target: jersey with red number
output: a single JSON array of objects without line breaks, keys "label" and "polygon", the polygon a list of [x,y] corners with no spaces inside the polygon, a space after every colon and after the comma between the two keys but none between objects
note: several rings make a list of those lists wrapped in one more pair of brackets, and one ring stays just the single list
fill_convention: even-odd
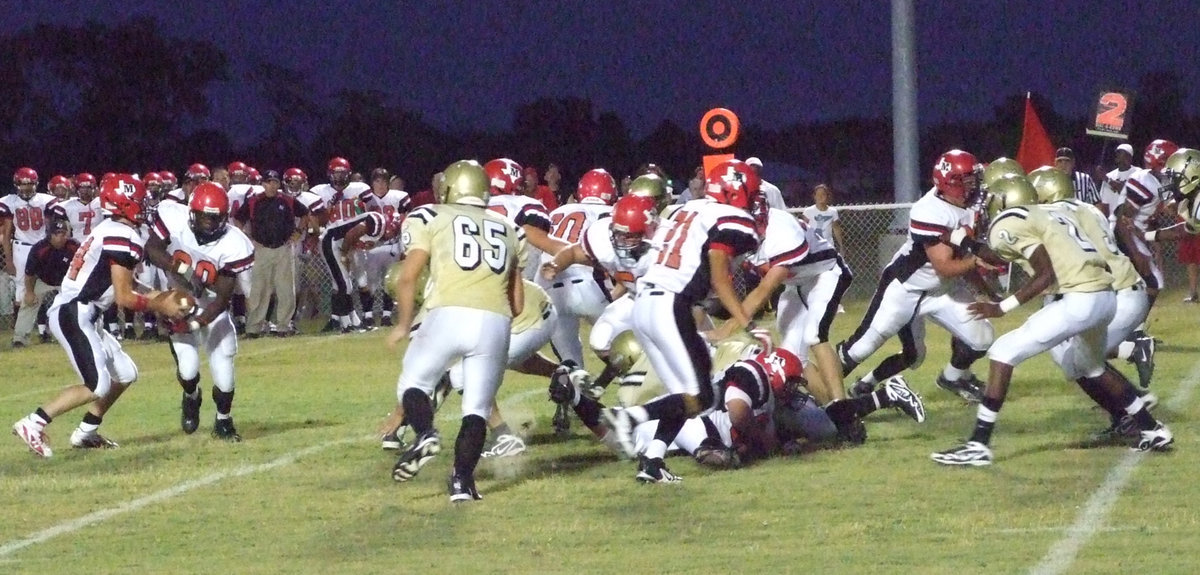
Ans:
[{"label": "jersey with red number", "polygon": [[[550,236],[568,244],[579,244],[586,231],[599,220],[607,218],[611,215],[612,207],[602,203],[573,203],[564,205],[552,211],[549,215],[552,225]],[[566,281],[579,278],[588,279],[593,277],[594,271],[590,266],[575,263],[559,273],[559,277]],[[554,254],[547,254],[543,253],[540,259],[541,265],[552,261]]]},{"label": "jersey with red number", "polygon": [[250,240],[242,231],[231,225],[227,225],[226,232],[219,239],[201,245],[189,225],[189,209],[184,205],[166,202],[159,205],[151,227],[154,234],[168,244],[167,251],[171,256],[174,265],[186,264],[195,276],[208,288],[199,303],[202,307],[211,304],[216,298],[212,289],[220,275],[231,276],[240,280],[239,274],[250,269],[254,261],[254,249]]},{"label": "jersey with red number", "polygon": [[50,205],[56,200],[53,196],[43,193],[36,193],[28,200],[24,200],[16,194],[11,194],[0,198],[0,219],[11,219],[13,224],[13,239],[31,245],[36,243],[45,237],[45,227]]},{"label": "jersey with red number", "polygon": [[671,219],[660,223],[653,237],[647,256],[650,262],[646,272],[638,281],[638,292],[648,289],[661,289],[681,295],[688,301],[697,302],[709,295],[711,284],[711,273],[708,252],[713,249],[719,249],[729,254],[732,259],[755,250],[759,242],[753,219],[745,211],[707,198],[688,201],[672,214]]},{"label": "jersey with red number", "polygon": [[946,283],[940,278],[927,258],[925,248],[940,241],[943,234],[947,234],[960,227],[971,226],[975,223],[975,211],[953,205],[940,197],[933,188],[920,198],[910,209],[909,235],[905,242],[893,257],[888,266],[896,278],[908,288],[917,291],[928,291],[942,288]]},{"label": "jersey with red number", "polygon": [[136,228],[114,220],[105,220],[94,227],[92,233],[86,237],[74,255],[53,304],[54,308],[69,303],[80,303],[93,306],[99,312],[108,309],[114,302],[115,294],[112,284],[111,265],[116,264],[133,271],[144,258],[144,241]]},{"label": "jersey with red number", "polygon": [[1123,191],[1126,204],[1135,210],[1132,220],[1136,228],[1142,232],[1148,231],[1149,221],[1157,211],[1161,202],[1161,183],[1151,170],[1143,168],[1132,173],[1126,181]]},{"label": "jersey with red number", "polygon": [[245,203],[246,199],[252,195],[260,192],[263,190],[262,186],[247,184],[235,184],[230,186],[227,192],[230,208],[229,214],[235,214],[241,206]]},{"label": "jersey with red number", "polygon": [[95,206],[83,203],[76,197],[70,197],[65,200],[57,201],[51,206],[50,210],[55,216],[66,219],[71,225],[73,239],[82,244],[85,238],[90,234],[92,230],[103,218],[98,208],[98,199],[94,200]]},{"label": "jersey with red number", "polygon": [[732,399],[741,399],[749,405],[755,417],[769,416],[774,409],[774,399],[769,377],[764,367],[758,362],[746,360],[739,360],[728,367],[721,376],[717,384],[718,388],[722,394],[722,398],[719,404],[724,405]]},{"label": "jersey with red number", "polygon": [[764,273],[772,267],[783,266],[787,268],[789,273],[783,283],[796,286],[803,279],[813,277],[833,268],[836,264],[838,254],[836,250],[821,234],[818,228],[800,221],[784,210],[770,208],[768,215],[768,223],[761,242],[756,252],[747,259]]},{"label": "jersey with red number", "polygon": [[[383,196],[374,195],[379,205],[379,210],[384,216],[386,221],[390,221],[397,214],[403,214],[407,213],[411,206],[411,200],[407,192],[389,189]],[[393,237],[381,243],[388,244],[399,243],[399,237]]]},{"label": "jersey with red number", "polygon": [[649,264],[649,260],[645,253],[638,261],[631,258],[621,258],[617,253],[612,243],[611,218],[605,217],[597,221],[586,229],[580,242],[582,250],[616,282],[622,283],[630,293],[636,293],[636,279],[644,274]]},{"label": "jersey with red number", "polygon": [[327,225],[333,225],[337,223],[354,217],[370,209],[377,210],[379,205],[377,198],[372,192],[370,186],[361,182],[350,182],[345,189],[339,192],[329,184],[322,184],[312,187],[309,191],[322,199],[328,214]]}]

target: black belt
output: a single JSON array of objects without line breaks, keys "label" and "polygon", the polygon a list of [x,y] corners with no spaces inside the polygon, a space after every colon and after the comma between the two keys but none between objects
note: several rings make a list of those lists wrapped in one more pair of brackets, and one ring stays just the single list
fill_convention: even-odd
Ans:
[{"label": "black belt", "polygon": [[645,292],[647,296],[656,296],[665,295],[669,293],[664,290],[651,290],[653,291]]},{"label": "black belt", "polygon": [[19,240],[14,238],[12,241],[16,244],[33,247],[31,246],[35,245],[33,244]]},{"label": "black belt", "polygon": [[565,287],[568,283],[572,285],[579,284],[587,281],[583,279],[572,279],[574,280],[556,282],[551,285],[552,288],[560,288]]}]

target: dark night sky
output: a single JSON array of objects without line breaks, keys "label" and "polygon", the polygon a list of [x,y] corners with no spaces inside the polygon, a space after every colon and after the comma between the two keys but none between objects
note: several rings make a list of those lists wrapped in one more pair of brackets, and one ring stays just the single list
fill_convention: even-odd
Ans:
[{"label": "dark night sky", "polygon": [[[744,122],[772,126],[804,121],[890,114],[890,3],[880,0],[856,2],[576,1],[546,2],[357,2],[344,9],[335,2],[260,0],[229,9],[216,2],[188,2],[62,0],[55,2],[20,0],[0,23],[1,34],[42,22],[120,21],[135,13],[156,17],[171,34],[213,39],[233,58],[235,79],[214,94],[216,123],[251,140],[262,125],[242,111],[256,109],[257,95],[238,78],[253,59],[264,59],[303,71],[324,94],[349,86],[387,91],[440,128],[482,127],[495,131],[509,127],[515,106],[542,97],[577,96],[592,99],[598,111],[615,111],[638,137],[669,117],[690,130],[705,110],[719,103],[735,110]],[[1171,69],[1183,76],[1189,110],[1200,108],[1200,66],[1189,56],[1199,38],[1200,2],[1056,2],[1021,0],[1002,2],[956,2],[917,0],[919,117],[922,123],[991,116],[993,107],[1009,94],[1032,89],[1047,96],[1061,114],[1084,115],[1100,86],[1135,87],[1140,74],[1157,69]]]}]

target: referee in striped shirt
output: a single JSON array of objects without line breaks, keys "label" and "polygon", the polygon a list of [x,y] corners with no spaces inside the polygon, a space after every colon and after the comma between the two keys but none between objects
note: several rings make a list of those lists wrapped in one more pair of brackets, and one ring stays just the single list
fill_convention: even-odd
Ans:
[{"label": "referee in striped shirt", "polygon": [[1080,201],[1094,206],[1101,203],[1099,191],[1092,177],[1087,173],[1075,170],[1075,155],[1072,149],[1068,147],[1061,147],[1056,150],[1055,161],[1055,168],[1064,173],[1071,176],[1074,184],[1075,198]]}]

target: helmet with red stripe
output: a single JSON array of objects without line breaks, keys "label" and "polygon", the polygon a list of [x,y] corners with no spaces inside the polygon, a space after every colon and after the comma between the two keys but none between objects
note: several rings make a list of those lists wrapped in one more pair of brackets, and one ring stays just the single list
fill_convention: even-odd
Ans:
[{"label": "helmet with red stripe", "polygon": [[733,159],[719,163],[710,170],[707,179],[707,196],[721,203],[729,205],[745,210],[749,210],[760,194],[761,179],[755,170],[740,160]]},{"label": "helmet with red stripe", "polygon": [[934,166],[932,175],[935,186],[941,196],[945,199],[964,207],[972,203],[978,198],[983,170],[982,166],[973,154],[961,150],[953,149],[940,156]]},{"label": "helmet with red stripe", "polygon": [[75,175],[75,186],[77,195],[83,203],[89,203],[92,199],[96,197],[98,190],[98,183],[94,175],[90,173],[80,173]]},{"label": "helmet with red stripe", "polygon": [[159,174],[163,181],[163,186],[169,191],[177,187],[178,187],[178,181],[174,173],[170,171],[160,171]]},{"label": "helmet with red stripe", "polygon": [[803,363],[794,353],[782,348],[777,348],[770,352],[761,352],[750,360],[761,366],[767,374],[769,383],[773,393],[779,398],[786,397],[788,389],[794,389],[803,375]]},{"label": "helmet with red stripe", "polygon": [[235,161],[228,164],[227,169],[231,182],[236,184],[245,183],[248,181],[249,173],[249,167],[243,162],[239,161]]},{"label": "helmet with red stripe", "polygon": [[147,194],[151,201],[156,203],[166,191],[170,191],[166,187],[160,174],[156,172],[147,172],[142,178],[146,188]]},{"label": "helmet with red stripe", "polygon": [[200,244],[206,244],[217,240],[226,233],[229,210],[229,200],[223,187],[213,182],[205,182],[200,184],[193,190],[189,205],[189,226]]},{"label": "helmet with red stripe", "polygon": [[617,195],[617,189],[615,180],[606,170],[597,168],[589,171],[581,177],[575,197],[581,202],[592,200],[591,204],[597,202],[612,205]]},{"label": "helmet with red stripe", "polygon": [[307,181],[307,176],[304,171],[297,167],[293,167],[288,169],[284,172],[283,179],[284,190],[291,195],[296,196],[302,191],[304,186]]},{"label": "helmet with red stripe", "polygon": [[195,163],[189,167],[185,173],[185,180],[192,181],[198,180],[201,181],[207,181],[211,179],[211,172],[208,167],[203,164]]},{"label": "helmet with red stripe", "polygon": [[71,182],[66,176],[60,175],[55,175],[49,182],[47,187],[49,192],[57,198],[61,200],[70,197],[73,191],[73,186]]},{"label": "helmet with red stripe", "polygon": [[256,168],[252,167],[247,167],[247,179],[248,183],[255,185],[262,185],[262,176],[260,172]]},{"label": "helmet with red stripe", "polygon": [[521,166],[515,161],[505,158],[490,160],[483,168],[490,183],[490,191],[492,195],[508,195],[518,193],[523,183],[523,171]]},{"label": "helmet with red stripe", "polygon": [[349,161],[341,157],[334,157],[328,162],[327,169],[327,175],[331,184],[337,187],[344,187],[348,185],[350,181],[351,171],[351,165]]},{"label": "helmet with red stripe", "polygon": [[144,223],[146,218],[147,204],[147,196],[144,183],[130,174],[112,174],[101,181],[99,197],[101,210],[105,212],[111,217],[125,219],[137,225]]},{"label": "helmet with red stripe", "polygon": [[635,261],[641,257],[649,247],[646,240],[654,233],[658,223],[658,212],[653,198],[642,196],[625,195],[617,201],[612,212],[612,221],[610,226],[612,243],[617,255],[624,260]]}]

